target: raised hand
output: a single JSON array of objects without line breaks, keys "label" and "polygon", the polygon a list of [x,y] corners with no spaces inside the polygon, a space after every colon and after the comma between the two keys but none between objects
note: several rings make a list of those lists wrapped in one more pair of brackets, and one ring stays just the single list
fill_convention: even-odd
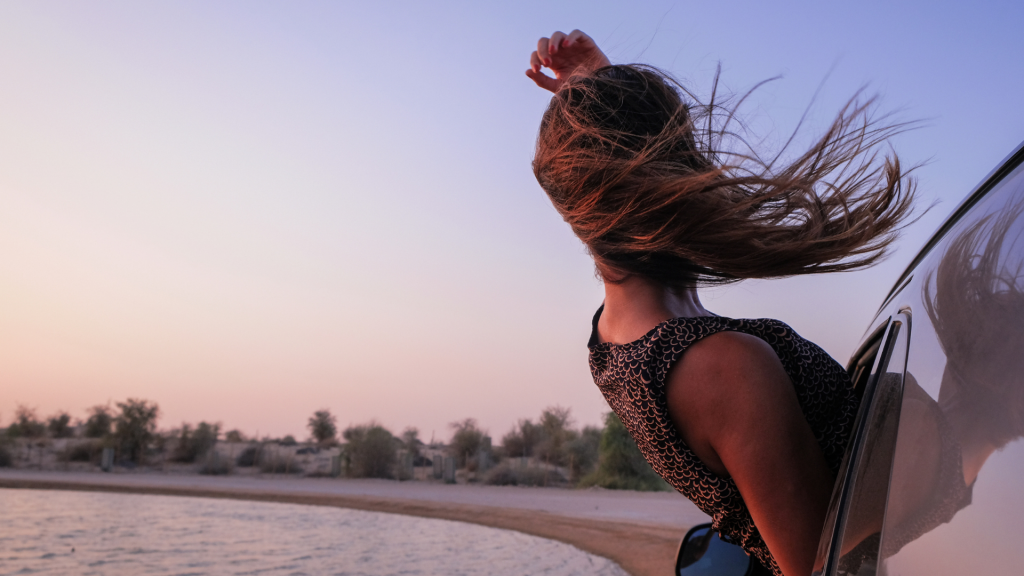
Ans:
[{"label": "raised hand", "polygon": [[[530,59],[530,69],[525,72],[537,85],[552,92],[556,92],[565,80],[575,72],[585,72],[609,65],[611,63],[589,36],[579,30],[575,30],[567,35],[559,31],[554,32],[550,38],[544,37],[539,40],[537,50],[532,53]],[[543,66],[553,71],[554,79],[541,71]]]}]

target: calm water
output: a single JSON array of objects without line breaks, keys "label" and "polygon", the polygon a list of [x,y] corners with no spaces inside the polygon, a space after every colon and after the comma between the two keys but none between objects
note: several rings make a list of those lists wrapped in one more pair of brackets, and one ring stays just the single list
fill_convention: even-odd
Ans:
[{"label": "calm water", "polygon": [[235,574],[244,575],[384,575],[525,574],[626,576],[615,563],[561,543],[515,532],[456,522],[315,506],[177,497],[99,493],[0,489],[0,575],[27,574],[84,575],[135,575],[139,574],[194,575]]}]

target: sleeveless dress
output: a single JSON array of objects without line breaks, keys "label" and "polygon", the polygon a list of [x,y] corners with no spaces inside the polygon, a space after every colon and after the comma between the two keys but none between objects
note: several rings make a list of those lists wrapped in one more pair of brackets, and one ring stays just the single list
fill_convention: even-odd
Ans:
[{"label": "sleeveless dress", "polygon": [[822,451],[833,476],[838,473],[859,403],[845,369],[815,344],[802,338],[785,323],[770,319],[732,319],[718,316],[671,319],[661,323],[638,340],[621,345],[599,342],[596,328],[603,306],[595,314],[590,344],[590,366],[595,382],[610,406],[630,432],[644,456],[658,474],[712,518],[714,527],[754,556],[777,575],[782,575],[759,533],[733,480],[718,476],[704,465],[681,438],[669,416],[666,397],[666,378],[670,369],[690,345],[703,338],[722,331],[735,331],[755,336],[769,344],[778,356],[795,389],[800,407]]}]

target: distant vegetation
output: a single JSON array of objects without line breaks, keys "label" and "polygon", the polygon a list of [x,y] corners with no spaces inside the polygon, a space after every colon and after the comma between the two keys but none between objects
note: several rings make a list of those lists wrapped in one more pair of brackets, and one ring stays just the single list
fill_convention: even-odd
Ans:
[{"label": "distant vegetation", "polygon": [[19,405],[6,429],[0,429],[0,466],[43,467],[48,457],[59,466],[99,466],[105,449],[112,449],[114,465],[155,467],[186,466],[201,474],[261,473],[486,483],[498,485],[585,487],[596,486],[613,489],[666,490],[669,486],[651,470],[617,416],[608,413],[603,427],[575,427],[570,410],[556,405],[543,410],[537,419],[520,419],[496,444],[475,419],[467,418],[451,423],[448,443],[423,443],[416,428],[406,428],[398,437],[376,421],[350,426],[339,432],[336,416],[327,408],[315,411],[306,422],[308,441],[301,443],[290,435],[282,438],[248,438],[237,429],[222,433],[220,422],[183,423],[171,431],[157,431],[160,409],[156,402],[133,398],[113,404],[89,407],[84,419],[75,421],[63,410],[43,420],[29,407]]}]

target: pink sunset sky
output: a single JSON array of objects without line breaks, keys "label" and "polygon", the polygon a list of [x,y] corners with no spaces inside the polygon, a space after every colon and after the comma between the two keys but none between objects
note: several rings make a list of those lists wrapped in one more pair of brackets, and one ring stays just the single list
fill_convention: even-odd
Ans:
[{"label": "pink sunset sky", "polygon": [[596,424],[607,408],[589,376],[585,343],[603,292],[583,249],[548,203],[529,169],[535,136],[548,96],[523,76],[538,36],[579,27],[593,36],[615,62],[652,62],[705,95],[719,61],[725,89],[742,92],[768,77],[783,76],[755,93],[743,110],[769,149],[785,138],[808,109],[808,136],[825,125],[841,104],[865,83],[904,119],[924,119],[923,126],[893,142],[907,162],[918,164],[922,200],[941,203],[908,230],[893,258],[871,270],[841,275],[742,284],[701,294],[710,310],[733,317],[779,317],[845,363],[886,291],[938,223],[1024,136],[1019,3],[761,2],[513,2],[254,2],[23,2],[0,4],[0,427],[21,403],[45,416],[63,409],[80,418],[88,406],[137,396],[160,403],[162,428],[208,419],[249,434],[305,436],[304,421],[315,409],[330,408],[344,425],[376,419],[394,431],[416,425],[424,439],[449,437],[448,423],[473,416],[498,439],[521,417],[536,417],[546,405],[570,406],[579,424]]}]

